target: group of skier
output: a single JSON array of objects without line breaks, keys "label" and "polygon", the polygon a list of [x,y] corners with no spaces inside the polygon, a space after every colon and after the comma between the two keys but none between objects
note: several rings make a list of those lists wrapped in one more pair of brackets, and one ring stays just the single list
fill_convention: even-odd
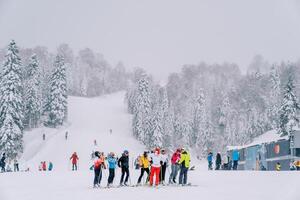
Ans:
[{"label": "group of skier", "polygon": [[7,154],[3,153],[0,160],[0,172],[13,172],[11,171],[18,172],[19,170],[19,164],[17,159],[14,159],[13,162],[13,171],[10,165],[10,161],[7,165],[6,160],[6,155]]},{"label": "group of skier", "polygon": [[[151,186],[155,185],[156,187],[160,184],[165,185],[165,178],[167,169],[169,162],[169,158],[164,149],[156,148],[151,151],[145,151],[142,155],[138,157],[137,162],[138,167],[135,168],[140,170],[140,174],[138,178],[136,186],[142,186],[142,179],[144,184]],[[109,153],[106,158],[104,154],[97,151],[95,153],[94,163],[91,169],[94,169],[94,179],[93,183],[94,187],[99,187],[102,179],[102,174],[104,170],[108,168],[109,172],[107,187],[111,187],[115,177],[115,173],[118,166],[121,170],[121,176],[119,184],[121,186],[131,186],[129,163],[129,150],[124,150],[121,157],[117,158],[113,152]],[[176,178],[179,171],[180,171],[179,180],[180,185],[187,185],[187,176],[190,165],[190,155],[187,150],[183,149],[177,149],[173,154],[171,158],[171,171],[169,179],[169,184],[176,184]],[[143,178],[146,173],[146,177],[144,180]]]},{"label": "group of skier", "polygon": [[47,165],[46,161],[42,161],[41,163],[40,161],[39,169],[38,167],[39,171],[48,171],[46,170],[51,171],[53,170],[53,163],[50,161],[49,160],[48,167],[47,169]]},{"label": "group of skier", "polygon": [[[225,155],[222,161],[222,157],[220,152],[217,153],[215,159],[215,170],[221,170],[219,169],[228,170],[236,170],[238,169],[239,153],[238,151],[234,150],[231,156],[229,155]],[[213,170],[213,154],[210,150],[207,156],[208,166],[208,170]]]}]

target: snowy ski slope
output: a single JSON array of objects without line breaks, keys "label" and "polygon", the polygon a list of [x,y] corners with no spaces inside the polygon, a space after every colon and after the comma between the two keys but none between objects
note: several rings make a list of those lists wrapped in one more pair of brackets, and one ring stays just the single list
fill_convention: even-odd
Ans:
[{"label": "snowy ski slope", "polygon": [[[25,133],[25,150],[22,159],[25,162],[24,167],[28,167],[34,171],[38,166],[41,161],[52,161],[54,164],[54,169],[61,171],[70,169],[70,157],[73,152],[77,152],[79,159],[79,167],[83,170],[87,170],[91,164],[91,152],[96,149],[107,153],[111,151],[120,154],[125,149],[135,156],[140,152],[143,152],[144,148],[141,144],[131,137],[130,129],[131,123],[131,116],[127,114],[124,102],[124,92],[120,92],[111,95],[93,98],[69,97],[69,123],[58,130],[54,129],[42,128],[29,132]],[[46,133],[46,141],[42,140],[42,133]],[[68,131],[68,140],[65,140],[65,132]],[[94,145],[94,139],[97,143],[97,146]],[[112,129],[112,134],[110,134],[110,129]]]},{"label": "snowy ski slope", "polygon": [[[145,149],[142,145],[131,137],[130,130],[131,116],[126,113],[126,107],[123,101],[125,92],[120,92],[115,94],[94,98],[69,97],[69,124],[57,130],[44,128],[25,133],[25,150],[21,160],[23,169],[29,167],[31,172],[7,173],[0,174],[0,200],[14,200],[18,199],[27,200],[56,200],[109,199],[152,200],[159,199],[220,200],[269,200],[300,200],[299,184],[300,173],[294,172],[218,171],[207,171],[205,165],[197,166],[195,171],[189,172],[189,181],[199,187],[162,187],[158,188],[138,187],[103,189],[92,189],[93,172],[88,169],[91,164],[90,155],[95,148],[105,152],[113,151],[119,154],[125,149],[129,150],[132,158]],[[69,158],[74,150],[78,153],[80,160],[78,172],[71,172]],[[37,168],[40,161],[50,161],[54,162],[54,172],[39,172]],[[139,172],[131,166],[131,185],[136,183]],[[108,173],[106,169],[103,175],[102,186],[106,185]],[[120,171],[118,168],[114,184],[117,185],[120,179]],[[69,131],[69,139],[65,141],[65,131]],[[46,133],[46,141],[42,141],[42,133]],[[98,146],[94,147],[94,139],[97,139]],[[110,129],[114,130],[112,134],[108,133]],[[166,176],[169,177],[169,169]]]}]

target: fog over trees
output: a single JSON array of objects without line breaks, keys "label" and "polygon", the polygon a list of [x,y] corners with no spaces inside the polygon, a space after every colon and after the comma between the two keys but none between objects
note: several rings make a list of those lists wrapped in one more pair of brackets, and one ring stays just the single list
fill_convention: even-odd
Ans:
[{"label": "fog over trees", "polygon": [[[166,85],[159,85],[146,73],[140,75],[139,80],[128,89],[127,95],[128,111],[133,114],[133,134],[145,144],[150,147],[160,144],[166,148],[184,146],[194,149],[199,157],[206,155],[208,150],[224,152],[227,145],[242,145],[250,142],[256,137],[269,130],[276,129],[279,134],[286,135],[290,133],[292,127],[297,126],[299,123],[300,67],[299,63],[290,63],[270,64],[260,56],[255,56],[248,69],[246,74],[242,74],[236,64],[229,63],[219,64],[212,64],[201,63],[197,65],[185,65],[180,72],[170,74]],[[158,124],[163,124],[158,127],[166,127],[165,131],[156,132]],[[163,115],[156,110],[166,104]],[[159,123],[149,123],[149,118],[157,118]],[[154,142],[147,139],[148,135],[159,142]],[[156,128],[151,129],[148,124]]]},{"label": "fog over trees", "polygon": [[[121,62],[114,67],[100,54],[88,48],[83,49],[75,53],[68,44],[60,44],[56,52],[49,52],[46,47],[18,48],[13,40],[6,48],[0,50],[1,72],[1,84],[0,146],[1,150],[12,148],[16,150],[9,157],[16,157],[18,153],[22,152],[22,139],[23,131],[43,126],[54,127],[62,126],[67,120],[68,111],[67,100],[68,95],[87,97],[94,97],[123,90],[127,90],[125,100],[129,113],[133,115],[132,126],[132,132],[133,136],[150,148],[157,146],[168,148],[187,147],[195,151],[198,157],[204,157],[208,150],[224,152],[227,145],[241,145],[250,142],[256,137],[269,130],[276,129],[280,135],[289,135],[293,127],[299,124],[300,63],[294,62],[270,63],[259,55],[255,56],[249,66],[246,74],[242,74],[238,65],[233,63],[213,64],[203,63],[183,66],[180,72],[171,73],[164,85],[160,84],[142,68],[136,68],[129,72]],[[7,140],[16,142],[7,144]]]}]

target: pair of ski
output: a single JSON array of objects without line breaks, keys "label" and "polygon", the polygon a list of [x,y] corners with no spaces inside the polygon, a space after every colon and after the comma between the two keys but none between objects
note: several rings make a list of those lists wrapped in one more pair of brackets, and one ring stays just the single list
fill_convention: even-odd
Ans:
[{"label": "pair of ski", "polygon": [[191,183],[188,183],[186,184],[181,185],[183,184],[168,184],[165,186],[176,187],[197,187],[199,186]]},{"label": "pair of ski", "polygon": [[149,186],[148,184],[142,185],[139,184],[135,185],[125,185],[127,186],[123,185],[113,186],[97,187],[93,187],[96,189],[113,189],[117,188],[136,187],[140,187],[153,188],[160,189],[158,188],[169,187],[197,187],[199,186],[191,183],[189,183],[184,185],[176,184],[170,184],[155,186]]}]

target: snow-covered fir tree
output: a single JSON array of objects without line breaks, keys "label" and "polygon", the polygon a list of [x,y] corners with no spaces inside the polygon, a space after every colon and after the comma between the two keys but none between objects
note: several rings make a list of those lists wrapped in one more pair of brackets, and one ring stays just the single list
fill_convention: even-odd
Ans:
[{"label": "snow-covered fir tree", "polygon": [[31,56],[29,63],[26,70],[25,89],[25,118],[24,123],[30,128],[34,128],[38,127],[42,112],[42,97],[40,80],[41,80],[39,65],[37,58],[35,54]]},{"label": "snow-covered fir tree", "polygon": [[164,132],[163,127],[163,115],[162,108],[160,104],[159,104],[157,105],[156,105],[152,113],[151,124],[151,131],[149,141],[149,147],[162,147],[163,143],[163,136]]},{"label": "snow-covered fir tree", "polygon": [[19,52],[18,48],[15,42],[11,41],[8,47],[8,50],[6,55],[2,73],[1,72],[0,93],[0,151],[5,152],[11,160],[16,157],[23,149],[23,144],[22,140],[23,136],[23,113],[22,88],[21,60],[18,54]]},{"label": "snow-covered fir tree", "polygon": [[135,98],[135,105],[133,121],[133,135],[141,141],[146,145],[150,145],[150,139],[152,131],[151,123],[152,119],[152,114],[150,96],[150,85],[147,76],[145,75],[146,76],[142,76],[140,80],[138,81],[137,86]]},{"label": "snow-covered fir tree", "polygon": [[222,103],[220,107],[220,113],[219,124],[220,134],[224,139],[224,144],[234,145],[235,141],[234,132],[232,126],[234,126],[233,116],[233,112],[230,104],[228,95],[227,94],[223,94],[222,97]]},{"label": "snow-covered fir tree", "polygon": [[299,114],[300,106],[299,106],[297,97],[294,90],[295,88],[293,81],[293,76],[290,74],[288,81],[284,89],[283,99],[281,104],[280,111],[280,124],[279,131],[281,135],[289,135],[293,129],[295,125],[299,125]]},{"label": "snow-covered fir tree", "polygon": [[272,66],[270,74],[270,78],[271,86],[269,102],[268,114],[271,125],[273,129],[278,128],[279,124],[279,113],[281,96],[280,79],[280,78],[277,66]]},{"label": "snow-covered fir tree", "polygon": [[161,101],[160,100],[162,113],[163,132],[162,130],[163,138],[163,147],[165,147],[167,148],[171,146],[171,138],[173,133],[172,116],[170,110],[168,98],[167,91],[165,87],[164,87],[159,91],[161,91],[160,95]]},{"label": "snow-covered fir tree", "polygon": [[59,55],[57,55],[54,64],[54,71],[51,77],[50,82],[50,89],[47,106],[48,119],[46,123],[47,126],[54,127],[61,126],[67,118],[68,109],[67,104],[67,89],[66,70],[63,57]]},{"label": "snow-covered fir tree", "polygon": [[203,145],[205,138],[205,134],[207,115],[205,105],[205,98],[204,91],[201,89],[198,94],[196,100],[194,104],[193,115],[192,127],[191,139],[190,143],[191,145],[196,142],[196,148],[199,150],[197,151],[202,151],[203,149]]}]

